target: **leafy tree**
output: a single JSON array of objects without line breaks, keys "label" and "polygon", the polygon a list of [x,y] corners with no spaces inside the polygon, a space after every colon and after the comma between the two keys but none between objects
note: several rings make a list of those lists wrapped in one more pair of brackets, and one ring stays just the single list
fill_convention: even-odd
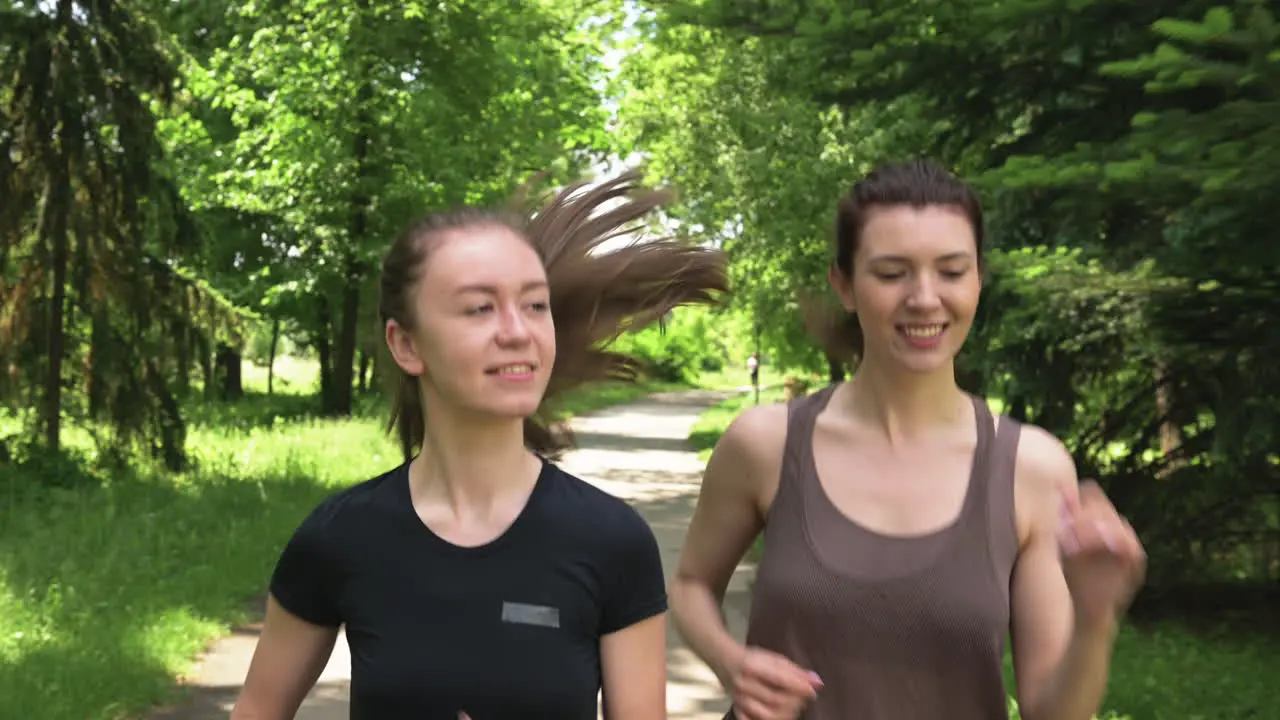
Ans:
[{"label": "leafy tree", "polygon": [[[172,390],[175,327],[192,326],[209,335],[236,334],[244,317],[184,267],[196,237],[171,179],[160,169],[161,149],[149,103],[169,100],[176,73],[163,37],[143,12],[129,2],[60,0],[51,4],[12,3],[0,10],[0,77],[4,78],[0,128],[0,185],[5,197],[0,226],[5,291],[0,297],[0,357],[7,367],[6,397],[23,396],[23,388],[41,388],[38,416],[46,448],[56,451],[60,446],[63,415],[107,417],[125,440],[145,436],[171,467],[181,466],[185,430]],[[68,406],[64,390],[77,375],[76,386],[85,388],[85,406]]]}]

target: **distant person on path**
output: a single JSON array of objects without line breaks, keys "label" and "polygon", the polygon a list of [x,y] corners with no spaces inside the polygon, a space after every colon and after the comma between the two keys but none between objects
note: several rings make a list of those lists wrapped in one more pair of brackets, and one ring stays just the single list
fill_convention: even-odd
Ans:
[{"label": "distant person on path", "polygon": [[569,445],[566,436],[545,417],[544,401],[590,381],[633,378],[634,359],[597,349],[631,319],[639,328],[680,304],[712,301],[727,283],[721,254],[663,239],[602,254],[592,250],[663,202],[665,193],[634,192],[634,173],[592,188],[570,187],[532,217],[468,209],[429,216],[394,241],[382,264],[380,310],[389,349],[399,372],[392,417],[406,462],[324,500],[297,528],[273,570],[264,628],[232,717],[236,720],[292,719],[330,656],[340,626],[345,626],[352,662],[350,718],[369,720],[595,720],[600,688],[609,718],[619,720],[665,719],[665,586],[658,545],[649,527],[628,504],[561,470],[551,459]]},{"label": "distant person on path", "polygon": [[759,386],[759,358],[758,353],[753,352],[747,359],[747,365],[750,375],[751,385],[757,389]]},{"label": "distant person on path", "polygon": [[[859,358],[853,378],[792,401],[749,408],[738,417],[713,451],[670,592],[674,618],[690,646],[710,665],[733,698],[729,719],[762,720],[803,717],[812,720],[898,720],[909,718],[984,720],[1008,717],[1001,656],[1010,630],[1018,699],[1024,718],[1087,720],[1098,710],[1107,682],[1110,656],[1122,617],[1143,576],[1146,558],[1139,539],[1094,482],[1078,483],[1073,460],[1061,443],[1042,429],[990,413],[986,401],[958,388],[953,364],[974,319],[983,280],[983,222],[980,201],[969,187],[930,161],[884,165],[859,182],[837,208],[835,258],[828,277],[845,310],[825,323],[831,356]],[[728,634],[719,612],[728,580],[749,545],[763,528],[764,536],[745,646]]]}]

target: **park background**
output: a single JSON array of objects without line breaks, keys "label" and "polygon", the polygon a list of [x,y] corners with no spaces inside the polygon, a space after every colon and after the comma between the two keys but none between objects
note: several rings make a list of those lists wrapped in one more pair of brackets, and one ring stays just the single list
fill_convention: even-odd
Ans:
[{"label": "park background", "polygon": [[[400,461],[385,425],[386,360],[375,310],[377,263],[393,234],[421,212],[460,202],[497,203],[534,178],[542,190],[636,166],[679,195],[650,228],[726,249],[735,291],[722,308],[689,308],[616,343],[647,361],[640,384],[584,388],[555,409],[567,416],[674,387],[742,387],[749,353],[762,352],[762,403],[813,389],[852,371],[806,336],[797,303],[808,293],[824,294],[834,204],[859,174],[882,161],[927,153],[979,185],[987,208],[990,275],[976,327],[958,363],[962,387],[1064,439],[1084,475],[1098,477],[1150,550],[1150,578],[1120,639],[1106,711],[1122,718],[1280,718],[1280,609],[1280,236],[1280,23],[1268,2],[1072,0],[685,0],[349,0],[0,0],[0,717],[95,720],[135,717],[168,700],[199,650],[247,613],[289,532],[318,499]],[[706,413],[689,439],[704,455],[735,413],[758,398],[747,392]]]}]

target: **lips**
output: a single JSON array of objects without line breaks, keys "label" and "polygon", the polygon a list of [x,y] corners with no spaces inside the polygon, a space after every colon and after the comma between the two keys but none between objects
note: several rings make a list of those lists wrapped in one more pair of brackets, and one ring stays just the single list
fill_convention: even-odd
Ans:
[{"label": "lips", "polygon": [[535,363],[511,363],[492,367],[486,370],[487,374],[503,376],[521,376],[533,373],[537,366]]}]

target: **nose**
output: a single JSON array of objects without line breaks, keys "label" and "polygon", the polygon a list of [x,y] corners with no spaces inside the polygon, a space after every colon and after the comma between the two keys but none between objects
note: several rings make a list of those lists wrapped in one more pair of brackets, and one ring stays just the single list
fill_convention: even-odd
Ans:
[{"label": "nose", "polygon": [[941,304],[940,296],[937,290],[937,282],[933,275],[925,272],[917,275],[907,299],[907,306],[913,309],[926,310],[932,310],[938,308]]},{"label": "nose", "polygon": [[528,343],[531,337],[527,321],[518,305],[514,304],[505,306],[499,314],[497,333],[497,342],[504,346],[519,346]]}]

